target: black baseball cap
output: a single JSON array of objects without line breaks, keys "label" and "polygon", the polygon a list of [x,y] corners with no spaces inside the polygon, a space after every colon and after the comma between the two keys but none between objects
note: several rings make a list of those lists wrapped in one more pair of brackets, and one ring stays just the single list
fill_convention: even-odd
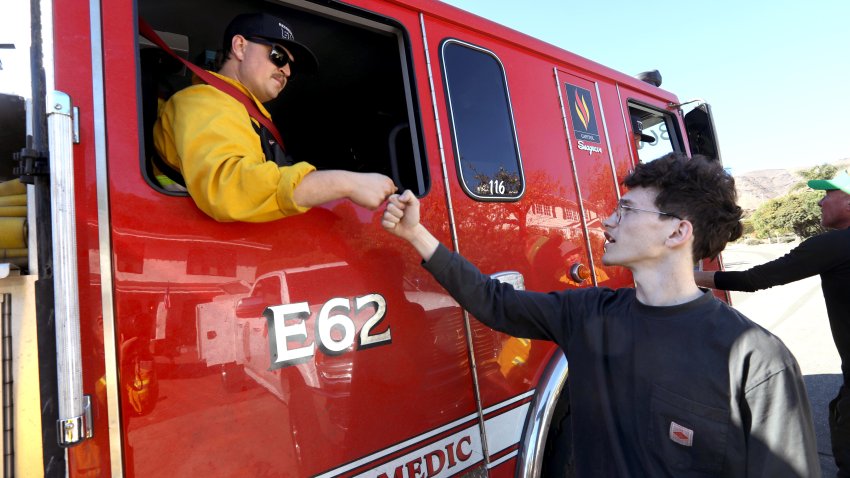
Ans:
[{"label": "black baseball cap", "polygon": [[633,116],[631,118],[633,134],[639,134],[642,142],[648,143],[652,144],[656,140],[653,136],[642,133],[643,128],[642,123],[637,117]]},{"label": "black baseball cap", "polygon": [[236,16],[226,28],[223,38],[223,45],[225,52],[230,50],[232,39],[235,35],[241,35],[247,39],[257,39],[264,40],[271,44],[280,44],[290,51],[294,59],[294,66],[299,72],[314,73],[318,70],[318,61],[312,51],[304,45],[296,41],[293,31],[282,19],[266,13],[249,13]]}]

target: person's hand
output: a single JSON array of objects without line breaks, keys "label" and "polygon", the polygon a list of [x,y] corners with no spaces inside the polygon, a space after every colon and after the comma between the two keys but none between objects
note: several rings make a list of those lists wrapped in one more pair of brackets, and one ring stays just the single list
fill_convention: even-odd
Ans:
[{"label": "person's hand", "polygon": [[387,206],[382,219],[382,225],[388,232],[408,240],[412,239],[416,228],[420,222],[420,206],[419,201],[415,196],[412,191],[407,190],[401,195],[395,194],[391,195],[388,200]]},{"label": "person's hand", "polygon": [[410,242],[425,261],[429,261],[441,243],[420,223],[420,203],[412,191],[407,190],[400,195],[394,194],[388,198],[387,206],[382,218],[382,226],[389,232]]},{"label": "person's hand", "polygon": [[386,200],[389,195],[395,192],[397,188],[391,179],[384,175],[376,173],[355,173],[355,179],[350,192],[349,199],[356,204],[364,207],[370,210],[375,210]]}]

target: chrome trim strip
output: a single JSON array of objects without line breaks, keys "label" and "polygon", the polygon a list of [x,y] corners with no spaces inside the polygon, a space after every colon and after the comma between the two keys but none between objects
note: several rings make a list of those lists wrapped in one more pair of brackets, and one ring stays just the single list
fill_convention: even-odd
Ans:
[{"label": "chrome trim strip", "polygon": [[[37,244],[37,234],[28,234],[27,244],[28,250],[28,263],[30,271],[39,271],[39,266]],[[33,110],[34,104],[32,99],[26,99],[26,137],[33,136]],[[34,227],[37,223],[36,207],[30,206],[27,209],[27,221],[30,227]],[[36,204],[35,193],[35,185],[26,185],[27,205],[34,205]]]},{"label": "chrome trim strip", "polygon": [[517,476],[529,478],[541,476],[542,464],[549,427],[555,407],[568,375],[568,364],[563,352],[559,350],[545,371],[538,385],[538,392],[533,399],[525,428],[526,432],[517,459]]},{"label": "chrome trim strip", "polygon": [[[626,116],[628,105],[626,105],[625,111],[622,107],[623,104],[621,92],[619,85],[617,83],[616,88],[618,99],[618,103],[620,106],[620,110],[623,122],[624,127],[627,132],[631,132],[631,125]],[[632,167],[637,164],[637,160],[634,156],[633,149],[630,144],[630,146],[628,149]],[[620,192],[618,187],[617,189],[618,201],[620,198]]]},{"label": "chrome trim strip", "polygon": [[430,53],[424,20],[424,16],[421,12],[419,15],[426,63],[428,75],[430,92],[435,123],[445,192],[449,218],[452,243],[455,250],[459,252],[459,248],[457,236],[456,223],[450,189],[444,144],[440,121],[440,117],[436,97],[436,93],[434,84],[433,69],[430,58]]},{"label": "chrome trim strip", "polygon": [[73,144],[80,144],[80,130],[79,117],[80,113],[78,107],[73,107],[72,113],[73,127]]},{"label": "chrome trim strip", "polygon": [[594,81],[599,108],[606,140],[606,144],[608,149],[608,153],[611,169],[613,184],[614,182],[614,187],[618,200],[620,199],[619,187],[617,182],[616,167],[614,161],[609,132],[607,127],[607,123],[605,117],[601,94],[598,83]]},{"label": "chrome trim strip", "polygon": [[82,379],[82,359],[80,327],[74,170],[72,105],[69,95],[58,91],[49,91],[46,100],[46,109],[50,158],[49,164],[50,174],[51,213],[54,281],[54,293],[58,403],[57,437],[60,446],[72,446],[86,439],[89,434],[88,424],[84,419],[84,403]]},{"label": "chrome trim strip", "polygon": [[565,107],[563,95],[557,67],[553,68],[562,116],[568,145],[568,152],[570,159],[577,199],[580,210],[580,217],[589,259],[593,286],[598,286],[592,248],[590,238],[580,185],[578,177],[569,125]]},{"label": "chrome trim strip", "polygon": [[[419,16],[430,90],[442,170],[447,207],[449,219],[452,243],[455,251],[460,253],[454,210],[452,201],[443,139],[434,83],[434,77],[424,18],[424,14],[420,12]],[[478,417],[482,448],[485,464],[489,461],[485,423],[482,407],[480,388],[478,377],[470,320],[468,311],[463,308],[464,325],[473,384],[473,391]]]},{"label": "chrome trim strip", "polygon": [[102,312],[104,332],[104,353],[110,456],[112,478],[123,478],[123,448],[120,424],[120,404],[118,380],[115,318],[113,312],[113,286],[108,186],[108,173],[106,137],[105,91],[101,5],[99,0],[89,0],[91,39],[93,118],[94,131],[98,217],[98,237]]}]

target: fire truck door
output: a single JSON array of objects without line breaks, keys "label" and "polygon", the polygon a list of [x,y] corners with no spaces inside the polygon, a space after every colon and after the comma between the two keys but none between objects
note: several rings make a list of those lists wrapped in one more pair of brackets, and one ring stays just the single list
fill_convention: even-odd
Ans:
[{"label": "fire truck door", "polygon": [[[576,279],[573,268],[591,269],[578,198],[557,102],[546,103],[544,91],[552,91],[553,72],[551,63],[530,59],[528,52],[434,19],[426,22],[429,46],[434,64],[438,58],[444,86],[437,103],[446,109],[441,126],[446,135],[447,164],[458,250],[485,273],[513,281],[521,277],[526,289],[544,291],[588,286],[593,281]],[[517,452],[518,431],[501,428],[518,417],[521,431],[539,372],[558,351],[552,343],[515,338],[495,331],[473,319],[470,326],[491,471],[509,469]]]},{"label": "fire truck door", "polygon": [[615,206],[620,194],[618,183],[626,170],[629,144],[618,136],[612,137],[609,133],[609,125],[622,123],[615,93],[610,86],[597,80],[586,78],[561,69],[557,69],[558,95],[563,112],[561,123],[566,135],[565,141],[569,152],[569,162],[575,174],[579,203],[584,213],[585,240],[591,252],[591,262],[594,284],[611,287],[627,285],[629,280],[623,270],[604,267],[601,261],[605,239],[602,222],[611,212]]},{"label": "fire truck door", "polygon": [[[481,460],[476,410],[462,319],[450,297],[423,271],[409,246],[380,229],[380,210],[371,211],[346,200],[332,201],[302,214],[264,223],[218,222],[199,210],[192,198],[164,191],[145,173],[145,156],[140,156],[143,111],[135,72],[146,65],[134,49],[147,47],[133,35],[136,15],[144,16],[153,28],[190,39],[190,59],[219,48],[221,33],[239,4],[219,0],[197,2],[214,22],[189,22],[182,7],[150,1],[118,2],[103,3],[103,29],[110,33],[103,63],[110,134],[106,137],[111,250],[118,361],[124,469],[128,476],[333,476],[387,467],[389,475],[439,450],[430,450],[443,440],[444,473],[454,474]],[[401,7],[387,7],[385,24],[360,28],[352,14],[343,20],[266,2],[263,8],[286,19],[321,59],[322,73],[336,79],[331,86],[305,77],[282,95],[286,114],[272,111],[292,155],[321,160],[312,147],[344,152],[354,126],[362,144],[366,133],[382,131],[367,120],[395,125],[408,122],[406,151],[396,151],[402,180],[426,156],[415,148],[423,139],[416,124],[415,89],[406,73],[409,62],[403,30],[417,32],[418,16]],[[369,155],[354,151],[364,171],[390,171],[385,135],[368,144]],[[337,122],[335,116],[288,142],[297,118],[310,125],[317,111],[356,112],[360,122]],[[445,219],[444,195],[434,193],[422,200],[435,215]],[[336,169],[352,165],[341,159]],[[363,67],[352,72],[352,61]]]}]

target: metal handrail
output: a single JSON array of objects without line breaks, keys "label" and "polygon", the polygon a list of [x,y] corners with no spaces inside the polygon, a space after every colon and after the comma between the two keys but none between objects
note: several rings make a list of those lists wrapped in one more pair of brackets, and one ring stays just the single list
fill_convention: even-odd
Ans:
[{"label": "metal handrail", "polygon": [[47,103],[47,117],[50,157],[52,242],[53,248],[54,283],[54,302],[56,333],[56,352],[58,383],[58,405],[57,436],[60,446],[73,446],[92,436],[90,411],[82,387],[82,361],[80,332],[75,202],[73,147],[74,136],[73,115],[70,96],[62,92],[52,90]]},{"label": "metal handrail", "polygon": [[568,363],[563,353],[559,350],[555,355],[541,378],[535,395],[530,407],[521,448],[517,460],[517,475],[526,478],[536,478],[541,476],[546,442],[554,410],[567,378],[568,372]]}]

